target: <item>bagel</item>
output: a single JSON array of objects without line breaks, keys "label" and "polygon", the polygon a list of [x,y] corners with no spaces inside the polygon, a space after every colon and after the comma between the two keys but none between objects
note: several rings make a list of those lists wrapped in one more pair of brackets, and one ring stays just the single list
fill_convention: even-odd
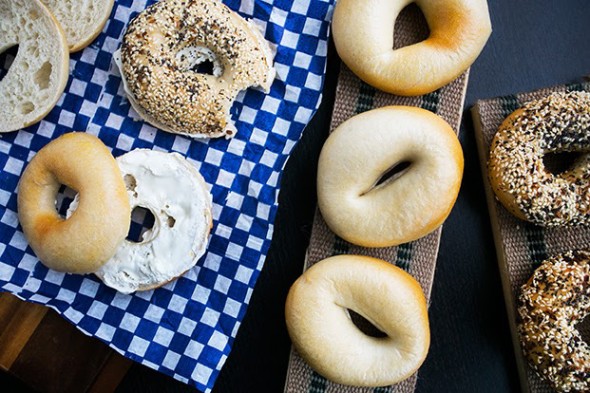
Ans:
[{"label": "bagel", "polygon": [[[345,121],[333,131],[326,141],[321,151],[318,164],[317,183],[318,206],[327,225],[337,235],[351,243],[366,247],[379,247],[392,246],[418,239],[441,225],[451,211],[459,192],[463,170],[463,154],[458,139],[452,129],[442,118],[424,109],[404,106],[389,106],[362,113]],[[404,168],[394,175],[388,176],[399,168]]]},{"label": "bagel", "polygon": [[[181,0],[163,0],[147,8],[131,21],[125,34],[120,52],[120,66],[125,88],[131,104],[141,117],[159,129],[196,138],[234,137],[236,130],[230,116],[230,108],[239,92],[251,86],[259,86],[268,91],[274,79],[273,57],[269,46],[258,29],[243,19],[218,0],[196,0],[188,3]],[[194,71],[195,67],[206,61],[213,63],[213,75],[208,75]]]},{"label": "bagel", "polygon": [[520,318],[518,328],[522,345],[523,353],[533,368],[558,392],[590,392],[590,347],[575,326],[590,314],[590,251],[579,251],[571,251],[549,258],[541,264],[521,290],[518,300],[518,314]]},{"label": "bagel", "polygon": [[8,72],[0,82],[0,133],[14,131],[37,123],[54,107],[64,90],[68,79],[69,53],[65,36],[59,24],[45,6],[37,0],[0,0],[0,53],[18,44],[18,52]]},{"label": "bagel", "polygon": [[136,149],[117,158],[117,162],[124,177],[132,209],[142,207],[149,210],[155,217],[154,227],[144,233],[139,243],[126,240],[120,245],[111,259],[97,269],[95,273],[105,284],[123,293],[129,293],[157,288],[175,279],[193,267],[205,251],[212,222],[212,199],[204,180],[198,171],[185,159],[177,153],[167,153],[143,149]]},{"label": "bagel", "polygon": [[[541,99],[530,102],[509,115],[501,124],[491,143],[488,167],[490,183],[500,203],[517,218],[545,227],[552,227],[590,224],[590,154],[590,92],[570,92],[568,93],[553,93]],[[567,171],[555,174],[548,170],[543,159],[547,153],[575,152],[583,153]]]},{"label": "bagel", "polygon": [[[430,334],[426,302],[421,288],[415,279],[401,269],[380,259],[353,255],[340,255],[325,259],[313,265],[291,287],[286,300],[286,321],[289,334],[296,350],[309,365],[320,374],[333,382],[356,386],[381,386],[394,384],[411,376],[422,364],[428,352],[430,341]],[[352,322],[349,309],[359,314],[384,333],[386,337],[375,337],[365,334]]]},{"label": "bagel", "polygon": [[[58,271],[72,273],[90,273],[95,271],[115,254],[116,250],[125,238],[130,226],[130,206],[123,178],[115,160],[108,149],[97,137],[84,133],[68,133],[52,141],[38,152],[27,166],[19,182],[18,189],[18,216],[24,234],[30,246],[44,265]],[[69,218],[64,220],[57,213],[55,203],[60,184],[64,184],[80,193],[80,205]]]},{"label": "bagel", "polygon": [[[333,38],[338,54],[345,64],[362,80],[378,89],[394,94],[408,96],[422,95],[433,91],[451,82],[469,67],[479,55],[491,33],[491,24],[486,0],[338,0],[335,7],[332,24]],[[413,2],[423,11],[430,30],[430,36],[423,41],[394,50],[394,22],[403,8]]]},{"label": "bagel", "polygon": [[94,0],[86,1],[81,4],[77,1],[71,0],[41,0],[50,10],[61,25],[65,34],[70,52],[76,52],[88,46],[101,32],[109,17],[114,4],[114,0]]}]

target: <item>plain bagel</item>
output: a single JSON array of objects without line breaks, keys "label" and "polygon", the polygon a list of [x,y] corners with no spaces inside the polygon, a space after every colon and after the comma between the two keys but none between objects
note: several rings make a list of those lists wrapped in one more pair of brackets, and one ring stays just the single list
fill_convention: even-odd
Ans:
[{"label": "plain bagel", "polygon": [[483,48],[491,33],[491,24],[486,0],[416,0],[415,2],[424,14],[430,30],[430,36],[424,41],[393,50],[394,22],[403,8],[414,1],[408,0],[338,0],[335,8],[332,27],[334,40],[337,51],[344,63],[360,78],[370,85],[387,92],[400,95],[422,95],[433,91],[449,83],[457,77],[473,63]]},{"label": "plain bagel", "polygon": [[[116,250],[128,233],[130,222],[130,206],[123,178],[115,160],[106,146],[96,137],[89,134],[76,132],[65,134],[49,143],[38,152],[27,166],[20,180],[18,188],[18,216],[25,236],[34,252],[44,265],[54,270],[71,273],[90,273],[95,271],[114,255]],[[77,191],[80,195],[80,203],[73,215],[65,220],[58,215],[55,205],[56,197],[61,183]]]},{"label": "plain bagel", "polygon": [[450,212],[458,195],[463,173],[463,153],[457,137],[450,126],[442,118],[424,109],[405,106],[389,106],[362,113],[345,121],[333,131],[324,144],[319,158],[317,180],[318,205],[324,219],[332,231],[348,242],[365,247],[379,247],[392,246],[418,239],[441,225]]},{"label": "plain bagel", "polygon": [[[325,377],[337,383],[356,386],[381,386],[390,385],[406,379],[418,369],[426,357],[430,342],[430,334],[426,303],[421,287],[413,277],[399,268],[382,260],[365,256],[341,255],[322,260],[307,270],[291,287],[286,302],[286,321],[289,334],[296,349],[312,368]],[[362,332],[352,321],[348,309],[358,313],[384,333],[387,337],[373,337]]]},{"label": "plain bagel", "polygon": [[[123,39],[120,55],[123,81],[131,103],[140,116],[153,125],[163,130],[198,138],[234,137],[236,129],[230,117],[230,108],[239,92],[251,86],[259,86],[268,91],[274,79],[273,56],[269,46],[258,29],[218,0],[197,0],[189,2],[178,0],[162,0],[143,11],[130,23]],[[213,68],[212,75],[196,72],[194,67],[206,61],[212,62]]]}]

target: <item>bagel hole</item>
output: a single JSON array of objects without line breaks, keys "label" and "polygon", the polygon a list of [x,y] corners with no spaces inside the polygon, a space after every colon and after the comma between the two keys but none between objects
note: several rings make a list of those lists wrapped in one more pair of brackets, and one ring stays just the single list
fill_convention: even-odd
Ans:
[{"label": "bagel hole", "polygon": [[576,329],[578,330],[583,341],[590,344],[590,318],[588,315],[582,319],[577,325],[576,323]]},{"label": "bagel hole", "polygon": [[[394,22],[394,26],[393,49],[398,49],[402,47],[418,43],[427,39],[430,34],[430,30],[428,24],[424,15],[420,8],[414,3],[412,3],[405,7],[404,7]],[[396,31],[409,31],[413,34],[395,34]]]},{"label": "bagel hole", "polygon": [[0,82],[6,76],[16,57],[18,52],[19,46],[15,45],[8,48],[0,54]]},{"label": "bagel hole", "polygon": [[368,336],[378,338],[382,338],[387,337],[387,334],[382,331],[373,324],[368,320],[361,315],[351,309],[347,309],[349,315],[351,320],[356,327],[363,333]]},{"label": "bagel hole", "polygon": [[214,75],[214,66],[213,62],[209,60],[205,60],[205,61],[199,64],[194,65],[191,69],[193,71],[201,74],[210,75]]},{"label": "bagel hole", "polygon": [[[58,213],[63,219],[67,219],[67,212],[71,205],[74,200],[75,196],[77,195],[77,191],[65,185],[61,185],[56,196],[56,209]],[[71,213],[76,210],[74,208]]]},{"label": "bagel hole", "polygon": [[154,225],[155,221],[155,216],[150,210],[140,206],[136,206],[132,211],[131,216],[131,222],[129,231],[126,240],[135,243],[140,243],[146,240],[149,236]]},{"label": "bagel hole", "polygon": [[396,180],[405,174],[412,164],[412,161],[402,161],[395,164],[384,173],[377,181],[374,186],[374,188],[382,185],[388,182],[392,182]]},{"label": "bagel hole", "polygon": [[583,153],[577,152],[558,152],[556,153],[546,153],[543,157],[543,163],[547,171],[553,175],[557,175],[567,171],[571,169],[579,158],[583,155]]},{"label": "bagel hole", "polygon": [[180,68],[180,69],[194,72],[205,75],[209,75],[217,77],[221,76],[223,72],[223,66],[213,51],[206,47],[198,46],[186,46],[176,54],[176,60]]}]

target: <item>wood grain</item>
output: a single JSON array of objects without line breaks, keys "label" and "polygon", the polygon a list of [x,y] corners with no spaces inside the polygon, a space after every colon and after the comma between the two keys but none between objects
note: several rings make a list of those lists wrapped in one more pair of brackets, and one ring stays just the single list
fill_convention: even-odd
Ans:
[{"label": "wood grain", "polygon": [[34,390],[46,392],[93,392],[114,391],[133,362],[116,353],[105,344],[82,333],[47,307],[36,304],[26,303],[7,293],[1,293],[0,298],[0,367],[24,382]]}]

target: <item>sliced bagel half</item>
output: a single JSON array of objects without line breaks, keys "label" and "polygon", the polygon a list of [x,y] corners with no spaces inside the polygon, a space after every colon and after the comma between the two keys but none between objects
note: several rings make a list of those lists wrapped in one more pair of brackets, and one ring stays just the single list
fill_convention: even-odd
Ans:
[{"label": "sliced bagel half", "polygon": [[106,23],[109,17],[115,0],[41,0],[52,12],[61,25],[65,33],[70,52],[76,52],[86,47],[99,35]]},{"label": "sliced bagel half", "polygon": [[49,10],[38,0],[0,0],[0,53],[18,45],[18,50],[15,58],[7,73],[0,82],[0,132],[15,131],[38,122],[54,107],[64,90],[68,79],[69,65],[69,53],[65,36],[59,24]]}]

